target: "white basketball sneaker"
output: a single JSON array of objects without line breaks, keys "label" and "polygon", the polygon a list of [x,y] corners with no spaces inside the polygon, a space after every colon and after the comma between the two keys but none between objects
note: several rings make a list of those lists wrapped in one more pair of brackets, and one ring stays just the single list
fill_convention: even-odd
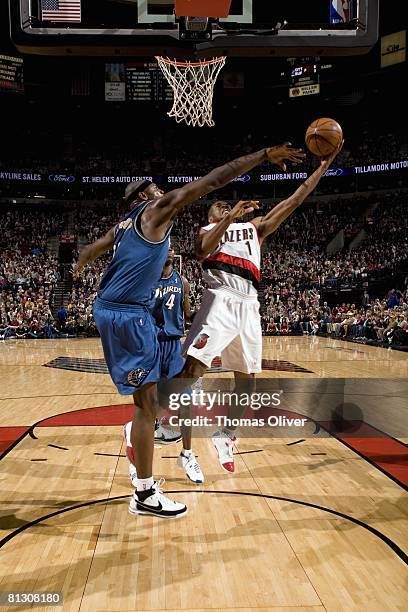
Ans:
[{"label": "white basketball sneaker", "polygon": [[235,471],[235,467],[233,453],[234,446],[237,439],[235,436],[231,437],[223,431],[217,431],[212,437],[212,441],[217,452],[219,461],[222,468],[227,472],[232,473]]},{"label": "white basketball sneaker", "polygon": [[200,484],[204,482],[204,476],[198,463],[193,452],[187,455],[181,452],[177,460],[177,465],[184,470],[187,476],[190,480],[196,484]]},{"label": "white basketball sneaker", "polygon": [[162,420],[156,420],[154,439],[155,442],[164,445],[175,443],[180,441],[182,437],[181,433],[167,428],[163,427]]},{"label": "white basketball sneaker", "polygon": [[164,482],[164,478],[159,481],[154,483],[153,487],[147,491],[136,491],[132,496],[129,506],[129,513],[133,515],[146,514],[164,518],[173,519],[181,517],[187,513],[187,508],[185,505],[170,499],[164,495],[160,487]]}]

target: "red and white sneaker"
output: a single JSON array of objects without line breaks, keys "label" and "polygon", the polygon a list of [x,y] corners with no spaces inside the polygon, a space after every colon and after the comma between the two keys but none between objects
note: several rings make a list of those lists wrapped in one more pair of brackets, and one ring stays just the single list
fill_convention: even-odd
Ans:
[{"label": "red and white sneaker", "polygon": [[231,437],[223,431],[217,431],[212,437],[212,441],[218,454],[218,458],[221,466],[224,470],[230,473],[234,473],[235,469],[233,453],[234,446],[237,439],[235,436]]}]

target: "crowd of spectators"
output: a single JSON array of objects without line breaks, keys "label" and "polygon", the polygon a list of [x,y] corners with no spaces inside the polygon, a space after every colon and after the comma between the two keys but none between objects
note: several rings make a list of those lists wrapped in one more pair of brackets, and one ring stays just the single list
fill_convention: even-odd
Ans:
[{"label": "crowd of spectators", "polygon": [[262,324],[263,332],[267,335],[326,335],[338,338],[364,343],[370,343],[382,346],[408,346],[408,290],[403,291],[391,290],[385,298],[370,300],[368,293],[364,293],[363,304],[358,307],[354,304],[343,304],[331,307],[325,301],[321,306],[320,295],[316,292],[310,291],[300,292],[289,299],[285,304],[278,302],[269,304],[265,314],[262,318]]},{"label": "crowd of spectators", "polygon": [[0,339],[12,334],[18,337],[41,337],[52,319],[51,309],[54,288],[59,276],[57,258],[47,251],[47,239],[59,231],[63,226],[63,220],[60,214],[54,213],[6,210],[0,213],[0,225],[2,229],[0,240]]},{"label": "crowd of spectators", "polygon": [[[268,334],[305,333],[310,334],[325,333],[374,340],[374,331],[378,342],[388,341],[388,325],[403,328],[406,315],[406,293],[398,295],[399,303],[390,308],[385,301],[372,303],[369,299],[359,308],[350,304],[334,307],[331,311],[322,301],[322,292],[329,288],[367,286],[370,279],[379,274],[394,275],[408,260],[408,221],[406,215],[406,193],[392,193],[372,196],[304,205],[264,244],[261,275],[262,282],[260,295],[263,331]],[[46,249],[50,236],[61,235],[66,229],[67,212],[7,211],[0,216],[4,231],[0,244],[0,338],[12,336],[25,338],[89,336],[98,335],[91,310],[101,276],[110,256],[106,256],[87,266],[80,278],[73,280],[72,286],[64,298],[64,306],[55,304],[54,289],[60,278],[58,258]],[[175,222],[171,244],[181,256],[182,272],[190,280],[192,309],[199,310],[204,284],[201,267],[194,257],[194,239],[200,226],[206,223],[207,207],[200,202],[187,210]],[[92,208],[77,206],[70,210],[70,232],[85,243],[91,242],[105,233],[122,216],[123,204],[97,203]],[[327,243],[343,228],[346,239],[362,229],[367,233],[362,245],[350,251],[346,248],[331,254],[326,253]],[[363,218],[362,211],[372,211]],[[73,261],[78,257],[74,251]]]},{"label": "crowd of spectators", "polygon": [[[92,315],[92,305],[95,293],[92,289],[99,280],[103,267],[102,260],[87,270],[80,282],[80,287],[74,287],[68,298],[67,307],[58,307],[55,298],[55,287],[61,279],[61,265],[56,254],[49,250],[49,238],[62,236],[66,228],[68,213],[65,209],[55,210],[55,206],[52,210],[17,209],[0,211],[0,224],[2,231],[0,238],[0,339],[13,338],[55,338],[97,335]],[[91,227],[89,233],[85,235],[86,240],[92,241],[107,230],[107,224],[102,216],[96,216],[89,222],[89,210],[85,215],[78,212],[74,233],[77,237],[82,228],[80,224],[86,217]]]},{"label": "crowd of spectators", "polygon": [[0,338],[9,335],[15,335],[19,337],[42,337],[41,334],[45,334],[45,328],[52,320],[53,291],[59,278],[57,258],[44,251],[33,250],[30,254],[23,255],[18,248],[10,248],[1,250],[0,257]]}]

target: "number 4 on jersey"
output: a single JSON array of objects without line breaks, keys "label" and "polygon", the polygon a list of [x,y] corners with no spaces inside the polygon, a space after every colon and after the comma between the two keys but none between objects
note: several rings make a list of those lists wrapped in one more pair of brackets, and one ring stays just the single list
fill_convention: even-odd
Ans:
[{"label": "number 4 on jersey", "polygon": [[175,296],[174,292],[173,294],[171,294],[169,298],[165,304],[165,305],[170,311],[174,306]]}]

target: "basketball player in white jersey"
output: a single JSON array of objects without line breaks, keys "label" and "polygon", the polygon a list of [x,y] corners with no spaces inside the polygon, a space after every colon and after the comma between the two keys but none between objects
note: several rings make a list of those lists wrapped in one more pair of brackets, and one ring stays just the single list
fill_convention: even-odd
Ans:
[{"label": "basketball player in white jersey", "polygon": [[[236,393],[249,392],[254,388],[254,375],[262,371],[262,336],[258,297],[257,293],[260,279],[261,251],[262,242],[282,224],[315,188],[340,150],[341,145],[333,154],[321,160],[320,166],[292,195],[282,201],[264,216],[255,218],[249,222],[238,222],[239,218],[259,207],[256,201],[239,201],[233,209],[227,202],[217,201],[209,208],[208,218],[209,224],[201,228],[196,247],[197,257],[202,263],[208,288],[204,293],[201,307],[194,319],[183,348],[187,359],[182,375],[192,381],[202,376],[215,357],[221,355],[223,367],[234,371]],[[234,472],[233,447],[236,440],[233,428],[225,428],[212,436],[222,468],[229,472]],[[231,419],[239,418],[246,408],[232,405],[228,414]]]}]

